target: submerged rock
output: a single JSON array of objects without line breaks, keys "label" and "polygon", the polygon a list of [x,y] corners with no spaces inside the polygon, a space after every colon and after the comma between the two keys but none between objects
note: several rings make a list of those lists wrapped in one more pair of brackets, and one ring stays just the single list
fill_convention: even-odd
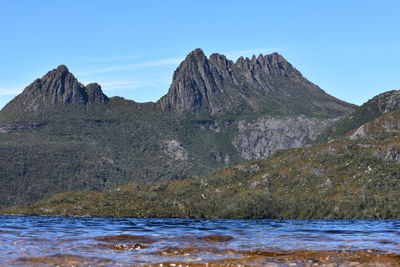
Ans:
[{"label": "submerged rock", "polygon": [[210,242],[227,242],[233,240],[233,237],[229,236],[221,235],[207,235],[209,236],[204,236],[199,239]]}]

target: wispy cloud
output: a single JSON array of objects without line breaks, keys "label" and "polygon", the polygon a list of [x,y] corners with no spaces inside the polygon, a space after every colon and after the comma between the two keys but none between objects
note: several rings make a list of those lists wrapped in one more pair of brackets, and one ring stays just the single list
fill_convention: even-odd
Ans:
[{"label": "wispy cloud", "polygon": [[0,87],[0,96],[11,96],[16,95],[22,92],[23,91],[23,87],[17,88],[18,87],[13,88],[5,87]]},{"label": "wispy cloud", "polygon": [[90,63],[101,63],[117,61],[121,61],[126,60],[139,58],[144,56],[140,55],[128,55],[126,56],[118,56],[101,58],[89,57],[83,57],[72,59],[71,62],[75,64]]},{"label": "wispy cloud", "polygon": [[163,84],[167,81],[159,80],[139,80],[137,81],[121,81],[105,82],[101,82],[100,84],[103,88],[107,90],[124,89],[132,89],[141,87],[156,86],[162,84]]},{"label": "wispy cloud", "polygon": [[[170,79],[150,79],[130,80],[126,80],[123,79],[119,80],[97,80],[96,82],[101,85],[102,89],[106,91],[109,91],[125,89],[132,89],[146,87],[152,87],[156,86],[165,87],[170,83]],[[84,79],[81,81],[85,84],[89,83],[91,82]]]},{"label": "wispy cloud", "polygon": [[169,58],[171,59],[167,59],[152,61],[145,62],[130,64],[119,65],[108,67],[95,69],[87,71],[78,72],[78,75],[83,76],[97,74],[102,73],[106,73],[118,71],[129,70],[137,68],[141,68],[158,66],[175,65],[179,64],[182,60],[181,58]]}]

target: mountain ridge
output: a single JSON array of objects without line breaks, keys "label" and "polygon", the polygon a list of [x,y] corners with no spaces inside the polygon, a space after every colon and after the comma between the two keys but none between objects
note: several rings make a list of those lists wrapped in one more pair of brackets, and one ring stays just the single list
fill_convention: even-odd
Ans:
[{"label": "mountain ridge", "polygon": [[334,98],[302,76],[300,72],[278,53],[274,53],[264,56],[260,54],[257,58],[254,54],[251,59],[240,57],[235,63],[219,53],[214,53],[207,57],[202,50],[198,48],[191,52],[178,67],[174,73],[172,82],[167,94],[157,101],[163,110],[174,109],[181,113],[188,112],[199,112],[204,111],[212,116],[229,112],[238,112],[248,109],[254,112],[265,110],[272,112],[277,109],[286,114],[311,111],[314,115],[337,116],[343,115],[352,110],[355,106]]},{"label": "mountain ridge", "polygon": [[[345,115],[355,108],[356,106],[337,99],[327,94],[317,86],[309,81],[283,57],[277,53],[266,55],[253,56],[252,59],[240,57],[234,62],[228,59],[223,54],[214,53],[207,57],[202,50],[198,48],[189,53],[177,68],[173,76],[170,88],[167,93],[154,103],[163,110],[172,110],[179,113],[202,113],[212,116],[225,115],[229,113],[246,113],[285,114],[289,115],[309,113],[306,115],[332,117]],[[60,65],[26,87],[23,92],[8,103],[2,110],[9,113],[34,112],[44,108],[50,108],[56,104],[83,106],[94,104],[107,104],[110,100],[103,92],[100,85],[93,83],[85,86],[78,81],[65,65]]]}]

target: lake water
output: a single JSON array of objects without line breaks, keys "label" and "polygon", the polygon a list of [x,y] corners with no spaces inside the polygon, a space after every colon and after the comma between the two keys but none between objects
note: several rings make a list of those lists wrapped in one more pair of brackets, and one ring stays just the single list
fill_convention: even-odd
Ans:
[{"label": "lake water", "polygon": [[218,265],[237,264],[283,266],[301,265],[308,266],[324,264],[365,265],[400,265],[400,220],[378,220],[374,221],[362,220],[347,221],[335,220],[224,220],[103,218],[43,217],[27,216],[0,216],[0,266],[55,266],[59,265],[72,266],[123,266],[140,265],[187,266]]}]

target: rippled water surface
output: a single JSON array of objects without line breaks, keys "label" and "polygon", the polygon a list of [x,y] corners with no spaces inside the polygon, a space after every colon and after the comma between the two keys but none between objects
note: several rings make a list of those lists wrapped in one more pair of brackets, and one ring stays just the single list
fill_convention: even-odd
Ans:
[{"label": "rippled water surface", "polygon": [[221,220],[102,218],[40,217],[18,216],[0,216],[0,265],[52,266],[62,263],[68,265],[103,265],[107,266],[161,264],[168,266],[178,264],[194,265],[208,263],[231,263],[260,264],[273,263],[279,265],[289,264],[291,260],[299,264],[319,264],[324,259],[353,255],[347,261],[356,263],[362,261],[360,254],[372,259],[369,263],[373,264],[373,259],[385,259],[390,255],[390,264],[400,264],[400,220],[379,220],[375,221],[359,220],[351,221],[327,220]]}]

